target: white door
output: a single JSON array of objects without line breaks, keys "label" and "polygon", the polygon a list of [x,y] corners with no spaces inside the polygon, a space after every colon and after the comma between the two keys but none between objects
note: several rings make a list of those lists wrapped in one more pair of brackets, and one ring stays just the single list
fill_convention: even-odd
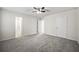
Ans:
[{"label": "white door", "polygon": [[58,15],[56,19],[56,27],[57,33],[56,31],[57,36],[66,38],[67,30],[67,17],[63,15]]},{"label": "white door", "polygon": [[38,27],[37,29],[39,34],[45,33],[44,32],[44,20],[38,20],[38,25],[37,23]]},{"label": "white door", "polygon": [[21,36],[22,26],[22,17],[16,17],[15,22],[15,35],[16,37],[20,37]]}]

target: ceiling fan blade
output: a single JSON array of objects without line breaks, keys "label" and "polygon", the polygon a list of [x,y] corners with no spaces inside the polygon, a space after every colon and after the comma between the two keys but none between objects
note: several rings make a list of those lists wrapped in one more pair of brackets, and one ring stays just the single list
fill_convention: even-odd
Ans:
[{"label": "ceiling fan blade", "polygon": [[45,7],[40,8],[43,9],[45,9]]},{"label": "ceiling fan blade", "polygon": [[34,7],[32,8],[36,9],[38,8]]},{"label": "ceiling fan blade", "polygon": [[34,7],[33,7],[35,10],[40,11],[40,8]]},{"label": "ceiling fan blade", "polygon": [[47,12],[45,11],[40,11],[43,12]]}]

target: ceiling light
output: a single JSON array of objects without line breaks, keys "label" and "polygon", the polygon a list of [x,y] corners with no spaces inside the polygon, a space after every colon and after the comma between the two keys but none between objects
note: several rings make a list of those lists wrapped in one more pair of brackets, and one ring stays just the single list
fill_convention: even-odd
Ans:
[{"label": "ceiling light", "polygon": [[40,14],[43,12],[38,11],[35,13]]}]

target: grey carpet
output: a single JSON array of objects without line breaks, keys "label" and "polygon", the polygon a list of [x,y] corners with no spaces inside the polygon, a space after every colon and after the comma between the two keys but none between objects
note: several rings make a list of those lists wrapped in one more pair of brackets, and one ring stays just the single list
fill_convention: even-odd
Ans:
[{"label": "grey carpet", "polygon": [[3,52],[78,52],[79,50],[79,46],[77,42],[72,40],[67,39],[58,37],[45,34],[33,34],[35,35],[30,35],[18,38],[10,39],[11,40],[0,41],[0,51]]}]

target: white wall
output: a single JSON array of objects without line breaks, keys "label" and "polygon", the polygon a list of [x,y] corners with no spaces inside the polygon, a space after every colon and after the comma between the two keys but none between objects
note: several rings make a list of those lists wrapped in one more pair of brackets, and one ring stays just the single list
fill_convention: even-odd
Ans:
[{"label": "white wall", "polygon": [[23,14],[13,12],[6,10],[2,10],[1,13],[2,13],[1,16],[2,20],[1,18],[1,28],[0,26],[1,32],[1,38],[3,39],[0,39],[1,40],[5,40],[10,39],[15,37],[15,21],[16,17],[23,17],[22,28],[22,35],[24,35],[35,34],[37,30],[36,25],[38,24],[36,22],[38,21],[33,17]]},{"label": "white wall", "polygon": [[13,23],[15,23],[14,19],[15,21],[14,15],[10,12],[6,11],[2,10],[4,11],[1,11],[1,39],[2,37],[1,41],[2,40],[13,38],[15,37],[15,24]]},{"label": "white wall", "polygon": [[37,33],[37,19],[33,17],[29,17],[23,16],[23,20],[22,27],[22,35],[28,35]]},{"label": "white wall", "polygon": [[78,43],[79,41],[79,7],[77,10],[77,33]]},{"label": "white wall", "polygon": [[43,20],[45,21],[45,33],[48,34],[61,37],[67,38],[73,40],[77,40],[77,20],[76,15],[77,17],[76,10],[77,9],[73,9],[73,10],[62,12],[51,15],[50,15],[46,17],[45,16]]},{"label": "white wall", "polygon": [[56,16],[55,15],[52,15],[48,16],[43,19],[44,21],[44,26],[45,24],[44,28],[45,28],[44,32],[47,34],[57,35],[56,34]]},{"label": "white wall", "polygon": [[72,40],[77,40],[77,12],[76,14],[77,10],[72,10],[74,11],[67,12],[70,14],[67,14],[68,19],[67,24],[67,38],[74,39]]},{"label": "white wall", "polygon": [[0,10],[0,40],[1,38],[1,8]]}]

